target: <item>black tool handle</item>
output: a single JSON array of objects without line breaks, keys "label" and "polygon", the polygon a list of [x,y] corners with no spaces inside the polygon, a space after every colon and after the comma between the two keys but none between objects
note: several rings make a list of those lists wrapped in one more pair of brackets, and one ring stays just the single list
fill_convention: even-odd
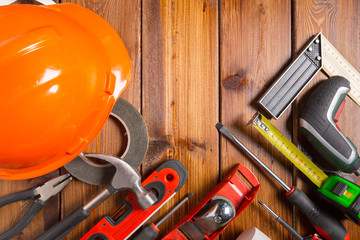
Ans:
[{"label": "black tool handle", "polygon": [[23,191],[10,194],[0,198],[0,207],[4,206],[8,204],[23,200],[29,199],[35,197],[36,195],[35,190],[33,189]]},{"label": "black tool handle", "polygon": [[7,231],[1,234],[0,236],[0,240],[6,240],[10,239],[21,232],[35,217],[45,205],[45,202],[41,201],[42,200],[38,200],[34,202],[34,203],[30,208],[28,211],[21,219],[17,224]]},{"label": "black tool handle", "polygon": [[134,240],[151,240],[155,239],[159,232],[159,229],[152,223],[144,227],[140,233],[135,236]]},{"label": "black tool handle", "polygon": [[350,173],[356,172],[360,166],[360,162],[356,147],[340,130],[336,125],[335,118],[337,112],[344,100],[348,91],[350,91],[350,84],[348,80],[339,76],[334,76],[325,81],[318,87],[314,91],[305,104],[303,112],[300,118],[300,126],[306,137],[312,144],[317,151],[333,166],[338,170]]},{"label": "black tool handle", "polygon": [[35,239],[38,240],[60,240],[66,237],[67,234],[69,233],[84,220],[90,215],[90,213],[85,211],[82,207],[77,208],[72,214],[68,216],[64,219],[56,224],[47,231]]},{"label": "black tool handle", "polygon": [[291,191],[287,192],[286,195],[289,201],[293,204],[298,207],[300,211],[304,214],[315,228],[318,233],[324,238],[328,240],[348,240],[350,239],[349,235],[347,231],[340,221],[335,218],[327,212],[321,209],[310,200],[304,192],[295,187],[292,187]]},{"label": "black tool handle", "polygon": [[304,238],[291,226],[283,219],[281,217],[277,217],[276,220],[288,231],[289,231],[296,240],[304,240]]}]

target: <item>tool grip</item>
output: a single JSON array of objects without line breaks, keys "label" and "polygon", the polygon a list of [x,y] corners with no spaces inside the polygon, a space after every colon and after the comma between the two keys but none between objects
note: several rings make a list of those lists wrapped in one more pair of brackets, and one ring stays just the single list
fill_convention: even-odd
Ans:
[{"label": "tool grip", "polygon": [[286,230],[290,232],[293,237],[297,240],[303,240],[304,238],[292,227],[283,219],[280,217],[276,218],[276,219]]},{"label": "tool grip", "polygon": [[90,215],[90,213],[85,211],[82,206],[78,208],[70,215],[56,224],[47,231],[35,239],[38,240],[47,240],[51,239],[56,240],[60,240],[66,237],[67,234],[69,233],[84,220]]},{"label": "tool grip", "polygon": [[0,236],[0,240],[6,240],[10,239],[21,232],[35,217],[41,210],[44,206],[45,202],[41,201],[42,200],[38,200],[34,202],[34,203],[30,208],[28,211],[21,219],[17,224],[7,231],[1,234]]},{"label": "tool grip", "polygon": [[152,223],[144,227],[140,233],[135,236],[134,240],[142,240],[146,239],[147,240],[151,240],[155,239],[158,233],[159,233],[159,229],[156,227],[154,223]]},{"label": "tool grip", "polygon": [[336,124],[336,122],[342,110],[342,106],[347,93],[350,91],[350,82],[344,78],[339,76],[335,76],[330,78],[322,83],[312,94],[307,101],[300,119],[300,126],[306,137],[312,144],[317,151],[333,166],[338,170],[350,173],[357,171],[360,166],[360,162],[356,147],[340,130]]},{"label": "tool grip", "polygon": [[293,204],[298,207],[300,211],[304,214],[322,237],[328,240],[348,240],[350,239],[349,235],[347,231],[340,221],[335,218],[327,212],[322,209],[313,203],[304,192],[295,187],[292,187],[292,190],[286,193],[288,200]]},{"label": "tool grip", "polygon": [[28,189],[30,190],[25,190],[20,192],[16,192],[5,196],[0,198],[0,207],[19,201],[28,199],[32,198],[36,196],[35,190],[33,189]]}]

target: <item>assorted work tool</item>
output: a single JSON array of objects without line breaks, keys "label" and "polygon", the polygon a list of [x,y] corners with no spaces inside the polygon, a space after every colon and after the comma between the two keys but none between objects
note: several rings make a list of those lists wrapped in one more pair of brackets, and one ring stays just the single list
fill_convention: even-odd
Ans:
[{"label": "assorted work tool", "polygon": [[321,239],[318,234],[314,234],[309,236],[303,237],[292,227],[283,219],[280,217],[273,211],[264,203],[260,200],[258,200],[259,204],[261,205],[269,212],[274,216],[275,220],[279,222],[284,228],[290,232],[295,239],[300,240],[310,240],[312,239],[321,240]]},{"label": "assorted work tool", "polygon": [[277,129],[272,125],[270,121],[261,114],[257,112],[250,121],[252,125],[257,130],[277,149],[313,182],[316,186],[320,188],[328,180],[328,176],[321,170],[309,159],[290,141]]},{"label": "assorted work tool", "polygon": [[134,239],[135,240],[142,240],[146,239],[147,240],[151,240],[155,239],[159,232],[159,226],[164,222],[176,211],[186,202],[193,196],[193,193],[190,193],[177,205],[165,216],[157,223],[156,224],[152,223],[146,226],[142,229],[140,233],[138,233]]},{"label": "assorted work tool", "polygon": [[[250,205],[259,189],[260,185],[255,176],[251,171],[244,166],[239,164],[204,198],[161,239],[166,240],[170,240],[174,239],[181,240],[187,240],[189,239],[198,240],[216,239],[222,231],[223,232],[227,225],[235,218],[246,208]],[[247,180],[250,185],[246,184],[238,174],[240,174]]]},{"label": "assorted work tool", "polygon": [[[136,169],[140,166],[146,154],[148,147],[148,132],[143,118],[134,106],[126,100],[120,97],[116,102],[110,114],[115,119],[126,129],[127,145],[123,154],[120,158],[131,166]],[[109,164],[98,164],[91,160],[87,159],[85,155],[82,153],[63,167],[74,177],[84,182],[94,185],[105,185],[109,184],[116,170],[115,167]]]},{"label": "assorted work tool", "polygon": [[306,194],[299,189],[293,186],[291,188],[284,182],[273,172],[259,159],[238,140],[225,126],[220,123],[219,122],[216,126],[217,129],[240,148],[254,161],[263,169],[275,180],[277,181],[286,192],[286,196],[289,201],[294,205],[298,207],[299,209],[307,218],[315,228],[318,233],[325,239],[329,240],[333,240],[337,239],[346,240],[350,239],[349,235],[346,230],[342,223],[329,213],[317,206],[308,198]]},{"label": "assorted work tool", "polygon": [[10,239],[21,232],[35,217],[39,213],[46,203],[48,199],[56,195],[67,186],[72,179],[69,174],[65,174],[48,181],[42,185],[38,187],[31,189],[19,192],[13,193],[9,195],[0,198],[0,207],[19,201],[30,199],[34,199],[34,203],[32,204],[30,208],[17,224],[7,231],[0,235],[0,240],[6,240]]},{"label": "assorted work tool", "polygon": [[321,83],[312,94],[307,101],[299,121],[301,130],[303,131],[307,139],[311,142],[313,147],[334,167],[338,170],[350,173],[355,173],[356,175],[360,175],[359,166],[360,168],[360,161],[357,149],[350,139],[345,136],[338,126],[337,123],[344,106],[346,94],[350,91],[350,84],[348,80],[339,76],[335,76]]},{"label": "assorted work tool", "polygon": [[337,76],[341,76],[347,79],[350,83],[350,90],[348,93],[349,97],[358,105],[360,106],[360,73],[345,59],[335,47],[331,44],[329,40],[325,38],[323,34],[319,33],[321,34],[322,48],[322,53],[323,65],[322,70],[330,77]]},{"label": "assorted work tool", "polygon": [[84,206],[80,207],[71,214],[59,222],[43,234],[35,239],[39,240],[62,239],[79,224],[89,216],[91,211],[110,196],[120,190],[130,189],[134,192],[137,198],[137,203],[145,210],[154,204],[158,199],[156,195],[152,191],[146,190],[141,186],[139,174],[129,165],[120,159],[115,157],[99,154],[89,154],[89,156],[96,157],[110,163],[116,167],[116,171],[110,184],[99,194],[91,201]]},{"label": "assorted work tool", "polygon": [[321,45],[321,34],[318,34],[306,47],[298,57],[293,62],[264,95],[259,101],[260,105],[269,113],[278,120],[281,115],[290,105],[311,80],[320,70],[322,66]]},{"label": "assorted work tool", "polygon": [[144,188],[156,192],[158,197],[156,202],[146,209],[141,208],[135,198],[134,193],[131,193],[125,198],[123,207],[122,207],[111,216],[106,216],[101,220],[87,233],[80,240],[91,240],[97,237],[110,240],[127,239],[139,228],[171,198],[177,193],[186,182],[188,175],[186,168],[177,160],[169,160],[161,165],[148,177],[141,183]]},{"label": "assorted work tool", "polygon": [[[4,61],[2,72],[6,91],[0,100],[0,105],[5,113],[2,117],[0,151],[0,179],[26,179],[40,176],[64,166],[70,174],[61,175],[38,187],[8,195],[0,198],[0,207],[22,200],[34,199],[34,203],[22,219],[9,230],[0,235],[0,240],[8,240],[21,232],[43,208],[49,198],[59,193],[74,177],[89,184],[107,185],[104,190],[84,206],[80,207],[37,238],[37,240],[61,240],[90,215],[91,211],[106,199],[120,190],[132,190],[124,200],[123,205],[114,214],[106,216],[84,235],[81,240],[105,239],[109,240],[128,239],[154,214],[183,187],[188,177],[187,169],[177,160],[171,160],[163,163],[143,181],[135,169],[139,167],[147,151],[149,139],[145,123],[140,114],[129,102],[119,97],[131,80],[130,58],[121,39],[110,25],[91,11],[73,4],[54,4],[48,0],[38,1],[52,5],[42,7],[23,5],[1,7],[2,13],[8,23],[0,37],[0,47]],[[319,86],[307,101],[300,119],[300,127],[318,152],[338,170],[360,175],[360,162],[356,147],[341,131],[337,122],[344,106],[346,93],[360,106],[360,74],[331,44],[320,32],[311,41],[259,101],[260,105],[275,118],[279,118],[318,72],[322,69],[331,78]],[[250,170],[239,164],[203,199],[165,235],[164,240],[209,240],[217,238],[240,213],[251,204],[261,185]],[[261,114],[256,114],[252,121],[253,126],[281,152],[316,185],[321,196],[341,210],[345,215],[356,223],[360,225],[360,186],[338,176],[328,176],[298,149]],[[349,234],[339,220],[313,203],[299,188],[289,186],[284,182],[250,151],[222,124],[218,122],[217,129],[244,151],[254,161],[277,181],[286,192],[287,199],[300,209],[323,238],[329,240],[349,240]],[[81,154],[98,134],[112,110],[111,115],[122,124],[127,131],[127,144],[125,152],[120,158],[99,154]],[[159,232],[159,226],[165,221],[191,197],[191,193],[158,222],[145,226],[134,239],[155,239]],[[285,221],[263,203],[258,201],[283,226],[298,240],[322,239],[316,234],[304,238]],[[270,240],[259,229],[251,228],[241,234],[237,240]],[[28,67],[14,73],[17,67],[35,62],[37,67]],[[86,157],[96,158],[112,164],[95,164]],[[0,5],[8,4],[15,1],[10,0]],[[17,116],[27,116],[26,121]]]},{"label": "assorted work tool", "polygon": [[307,157],[290,141],[278,130],[273,126],[269,120],[259,113],[256,113],[251,122],[254,127],[272,144],[280,151],[302,172],[318,187],[318,192],[321,193],[320,196],[343,212],[347,217],[356,223],[360,225],[360,187],[353,183],[341,177],[332,175],[328,176]]},{"label": "assorted work tool", "polygon": [[342,76],[348,79],[350,82],[351,89],[348,95],[360,106],[360,74],[336,49],[324,36],[321,32],[315,36],[299,55],[261,98],[258,103],[269,113],[275,118],[278,119],[281,115],[290,105],[312,79],[321,69],[330,77],[335,76]]}]

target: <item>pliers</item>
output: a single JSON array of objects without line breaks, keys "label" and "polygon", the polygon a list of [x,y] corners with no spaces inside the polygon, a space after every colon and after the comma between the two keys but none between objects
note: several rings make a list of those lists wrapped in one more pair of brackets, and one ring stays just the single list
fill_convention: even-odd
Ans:
[{"label": "pliers", "polygon": [[40,211],[44,206],[47,200],[53,196],[59,193],[72,179],[69,174],[65,174],[52,179],[48,181],[41,186],[19,192],[14,193],[0,198],[0,207],[4,206],[8,204],[23,200],[30,199],[36,199],[28,211],[17,224],[7,231],[0,235],[0,240],[6,240],[10,239],[21,232],[35,217]]}]

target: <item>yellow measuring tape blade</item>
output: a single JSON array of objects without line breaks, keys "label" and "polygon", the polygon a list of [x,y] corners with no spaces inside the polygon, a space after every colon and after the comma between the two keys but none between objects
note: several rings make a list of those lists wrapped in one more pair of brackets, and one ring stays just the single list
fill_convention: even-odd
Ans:
[{"label": "yellow measuring tape blade", "polygon": [[322,69],[329,77],[339,75],[337,76],[342,76],[349,80],[351,89],[348,94],[360,107],[360,74],[337,50],[323,35],[321,35],[322,51],[322,55],[323,65]]},{"label": "yellow measuring tape blade", "polygon": [[324,172],[320,169],[308,158],[290,141],[277,129],[273,126],[269,120],[259,113],[257,113],[253,118],[251,122],[254,127],[276,148],[280,151],[301,171],[317,186],[320,188],[327,181],[328,177]]}]

